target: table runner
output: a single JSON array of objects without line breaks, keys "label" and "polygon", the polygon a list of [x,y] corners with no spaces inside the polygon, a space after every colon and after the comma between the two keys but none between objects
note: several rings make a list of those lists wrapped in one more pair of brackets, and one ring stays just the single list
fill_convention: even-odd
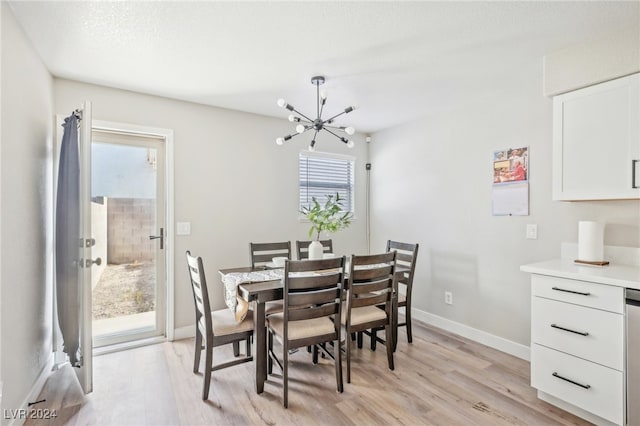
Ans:
[{"label": "table runner", "polygon": [[222,275],[222,280],[224,284],[225,292],[225,303],[234,314],[237,322],[241,322],[245,317],[248,310],[248,303],[238,295],[237,290],[238,285],[245,283],[270,281],[283,279],[284,273],[284,269],[268,269],[263,271],[241,272],[233,272]]}]

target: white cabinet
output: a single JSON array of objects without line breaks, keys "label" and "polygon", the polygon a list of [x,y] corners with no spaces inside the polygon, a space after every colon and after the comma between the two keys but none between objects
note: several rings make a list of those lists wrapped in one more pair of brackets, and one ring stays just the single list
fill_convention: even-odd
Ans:
[{"label": "white cabinet", "polygon": [[556,96],[553,100],[553,200],[564,200],[640,199],[640,73],[628,76]]},{"label": "white cabinet", "polygon": [[532,293],[531,346],[531,385],[539,390],[592,414],[616,424],[623,424],[624,420],[624,288],[558,277],[533,274],[531,282]]}]

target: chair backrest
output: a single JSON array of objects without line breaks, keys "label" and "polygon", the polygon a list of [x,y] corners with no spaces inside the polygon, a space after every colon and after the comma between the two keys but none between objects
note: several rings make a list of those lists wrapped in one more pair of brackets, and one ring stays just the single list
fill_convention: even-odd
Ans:
[{"label": "chair backrest", "polygon": [[402,277],[397,279],[398,283],[406,286],[406,296],[408,300],[411,297],[412,287],[418,252],[419,244],[411,244],[388,240],[386,250],[387,252],[394,251],[398,252],[397,259],[397,267],[403,269],[407,269],[408,271],[402,274]]},{"label": "chair backrest", "polygon": [[[297,255],[298,260],[308,259],[309,253],[308,247],[312,241],[296,241],[296,245]],[[332,238],[327,240],[319,240],[323,247],[323,253],[333,253]]]},{"label": "chair backrest", "polygon": [[[342,294],[344,275],[345,257],[320,260],[308,260],[286,261],[284,275],[284,323],[283,338],[288,342],[292,343],[291,347],[307,346],[314,343],[313,340],[319,336],[308,337],[309,341],[294,341],[288,337],[288,326],[290,322],[326,317],[328,321],[331,317],[340,318],[342,301]],[[340,339],[340,321],[333,321],[335,338]],[[332,336],[321,336],[327,340],[331,340]]]},{"label": "chair backrest", "polygon": [[202,259],[201,257],[195,257],[191,255],[190,251],[186,251],[187,262],[193,294],[195,306],[196,324],[202,336],[209,339],[213,337],[213,332],[211,312],[206,281]]},{"label": "chair backrest", "polygon": [[393,282],[396,266],[396,251],[392,252],[359,256],[355,254],[351,256],[351,265],[349,269],[347,317],[351,317],[351,309],[367,306],[375,306],[384,304],[388,316],[391,312],[391,299],[393,292]]},{"label": "chair backrest", "polygon": [[387,253],[368,255],[352,255],[349,273],[348,288],[347,317],[350,318],[352,309],[367,306],[374,306],[385,304],[385,310],[389,316],[391,312],[391,304],[396,264],[396,252],[392,251]]},{"label": "chair backrest", "polygon": [[265,243],[250,243],[250,251],[251,267],[253,268],[272,262],[272,257],[286,257],[287,259],[291,259],[291,244],[290,240],[285,242]]}]

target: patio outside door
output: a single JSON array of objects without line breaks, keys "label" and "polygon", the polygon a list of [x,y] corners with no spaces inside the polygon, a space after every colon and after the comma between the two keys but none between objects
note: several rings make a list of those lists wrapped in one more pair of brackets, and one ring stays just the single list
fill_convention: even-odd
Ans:
[{"label": "patio outside door", "polygon": [[94,268],[92,281],[93,346],[98,347],[165,335],[166,314],[166,287],[165,162],[165,139],[157,136],[94,127],[92,139],[92,188],[91,199],[92,233],[96,241],[93,251],[95,256],[100,256],[104,261],[98,268]]}]

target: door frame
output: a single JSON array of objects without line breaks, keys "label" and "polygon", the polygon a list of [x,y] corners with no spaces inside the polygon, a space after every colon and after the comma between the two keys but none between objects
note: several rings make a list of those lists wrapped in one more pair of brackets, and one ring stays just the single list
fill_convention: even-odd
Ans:
[{"label": "door frame", "polygon": [[[165,139],[165,197],[166,233],[165,244],[166,278],[165,299],[165,332],[166,340],[173,341],[175,337],[175,301],[174,278],[175,253],[174,236],[174,143],[173,129],[169,129],[125,123],[99,120],[92,120],[92,129],[116,131],[127,133],[152,136]],[[52,319],[54,326],[52,340],[52,349],[54,353],[54,364],[60,364],[65,362],[65,356],[62,350],[62,337],[58,326],[56,301],[53,297]],[[57,113],[55,117],[56,139],[53,160],[53,202],[55,202],[60,145],[62,138],[62,124],[67,115]],[[101,349],[100,353],[107,353]]]},{"label": "door frame", "polygon": [[175,305],[174,300],[175,296],[174,287],[174,225],[174,153],[173,130],[169,129],[137,125],[133,124],[98,120],[93,119],[92,129],[106,131],[134,134],[144,136],[150,136],[164,139],[165,172],[165,213],[166,223],[165,252],[166,274],[165,303],[165,335],[167,340],[174,341],[174,317]]}]

